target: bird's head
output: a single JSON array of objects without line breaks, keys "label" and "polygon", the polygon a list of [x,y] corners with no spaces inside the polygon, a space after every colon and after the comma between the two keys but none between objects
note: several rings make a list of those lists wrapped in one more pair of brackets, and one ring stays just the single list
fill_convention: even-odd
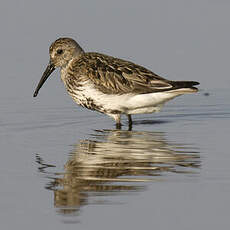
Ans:
[{"label": "bird's head", "polygon": [[40,80],[36,89],[34,93],[34,97],[36,97],[40,89],[44,83],[53,71],[58,67],[59,67],[63,68],[67,66],[69,62],[70,61],[74,58],[77,58],[80,54],[84,53],[83,49],[80,46],[76,41],[70,38],[60,38],[51,44],[51,45],[49,49],[50,59],[49,63]]}]

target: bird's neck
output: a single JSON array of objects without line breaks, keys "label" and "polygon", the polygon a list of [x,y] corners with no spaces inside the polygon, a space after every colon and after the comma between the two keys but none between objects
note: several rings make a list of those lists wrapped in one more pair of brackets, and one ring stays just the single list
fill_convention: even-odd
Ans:
[{"label": "bird's neck", "polygon": [[71,65],[72,61],[73,63],[74,58],[71,59],[71,60],[67,62],[67,64],[61,67],[61,79],[64,83],[65,85],[65,81],[67,80],[65,80],[68,74],[68,70]]},{"label": "bird's neck", "polygon": [[61,78],[65,85],[66,76],[67,78],[68,76],[68,71],[72,69],[73,68],[70,68],[72,64],[72,62],[77,60],[81,58],[82,56],[83,54],[84,56],[84,51],[82,50],[81,49],[80,53],[77,54],[73,56],[73,58],[69,60],[66,64],[67,65],[62,66],[61,69]]}]

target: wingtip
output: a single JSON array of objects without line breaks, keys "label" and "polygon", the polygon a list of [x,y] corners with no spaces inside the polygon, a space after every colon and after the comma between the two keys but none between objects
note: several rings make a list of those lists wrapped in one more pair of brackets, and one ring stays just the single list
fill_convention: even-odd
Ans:
[{"label": "wingtip", "polygon": [[193,85],[199,85],[201,83],[194,81],[193,80]]}]

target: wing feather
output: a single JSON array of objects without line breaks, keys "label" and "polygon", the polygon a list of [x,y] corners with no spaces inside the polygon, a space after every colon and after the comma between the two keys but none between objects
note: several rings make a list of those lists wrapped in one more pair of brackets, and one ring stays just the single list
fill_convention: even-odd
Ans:
[{"label": "wing feather", "polygon": [[72,62],[72,70],[77,78],[82,79],[89,80],[99,89],[103,92],[107,94],[113,94],[136,93],[141,94],[155,92],[159,92],[169,90],[174,88],[172,81],[167,80],[163,78],[143,67],[135,64],[131,62],[109,56],[103,54],[95,53],[84,53],[78,60],[77,58],[73,64]]}]

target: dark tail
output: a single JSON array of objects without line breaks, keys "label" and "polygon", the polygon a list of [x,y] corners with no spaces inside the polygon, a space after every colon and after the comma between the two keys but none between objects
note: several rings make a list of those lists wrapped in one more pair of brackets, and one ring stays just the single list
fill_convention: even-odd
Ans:
[{"label": "dark tail", "polygon": [[174,89],[186,88],[197,89],[197,88],[193,86],[198,85],[201,83],[194,81],[174,81],[170,83],[172,84]]}]

